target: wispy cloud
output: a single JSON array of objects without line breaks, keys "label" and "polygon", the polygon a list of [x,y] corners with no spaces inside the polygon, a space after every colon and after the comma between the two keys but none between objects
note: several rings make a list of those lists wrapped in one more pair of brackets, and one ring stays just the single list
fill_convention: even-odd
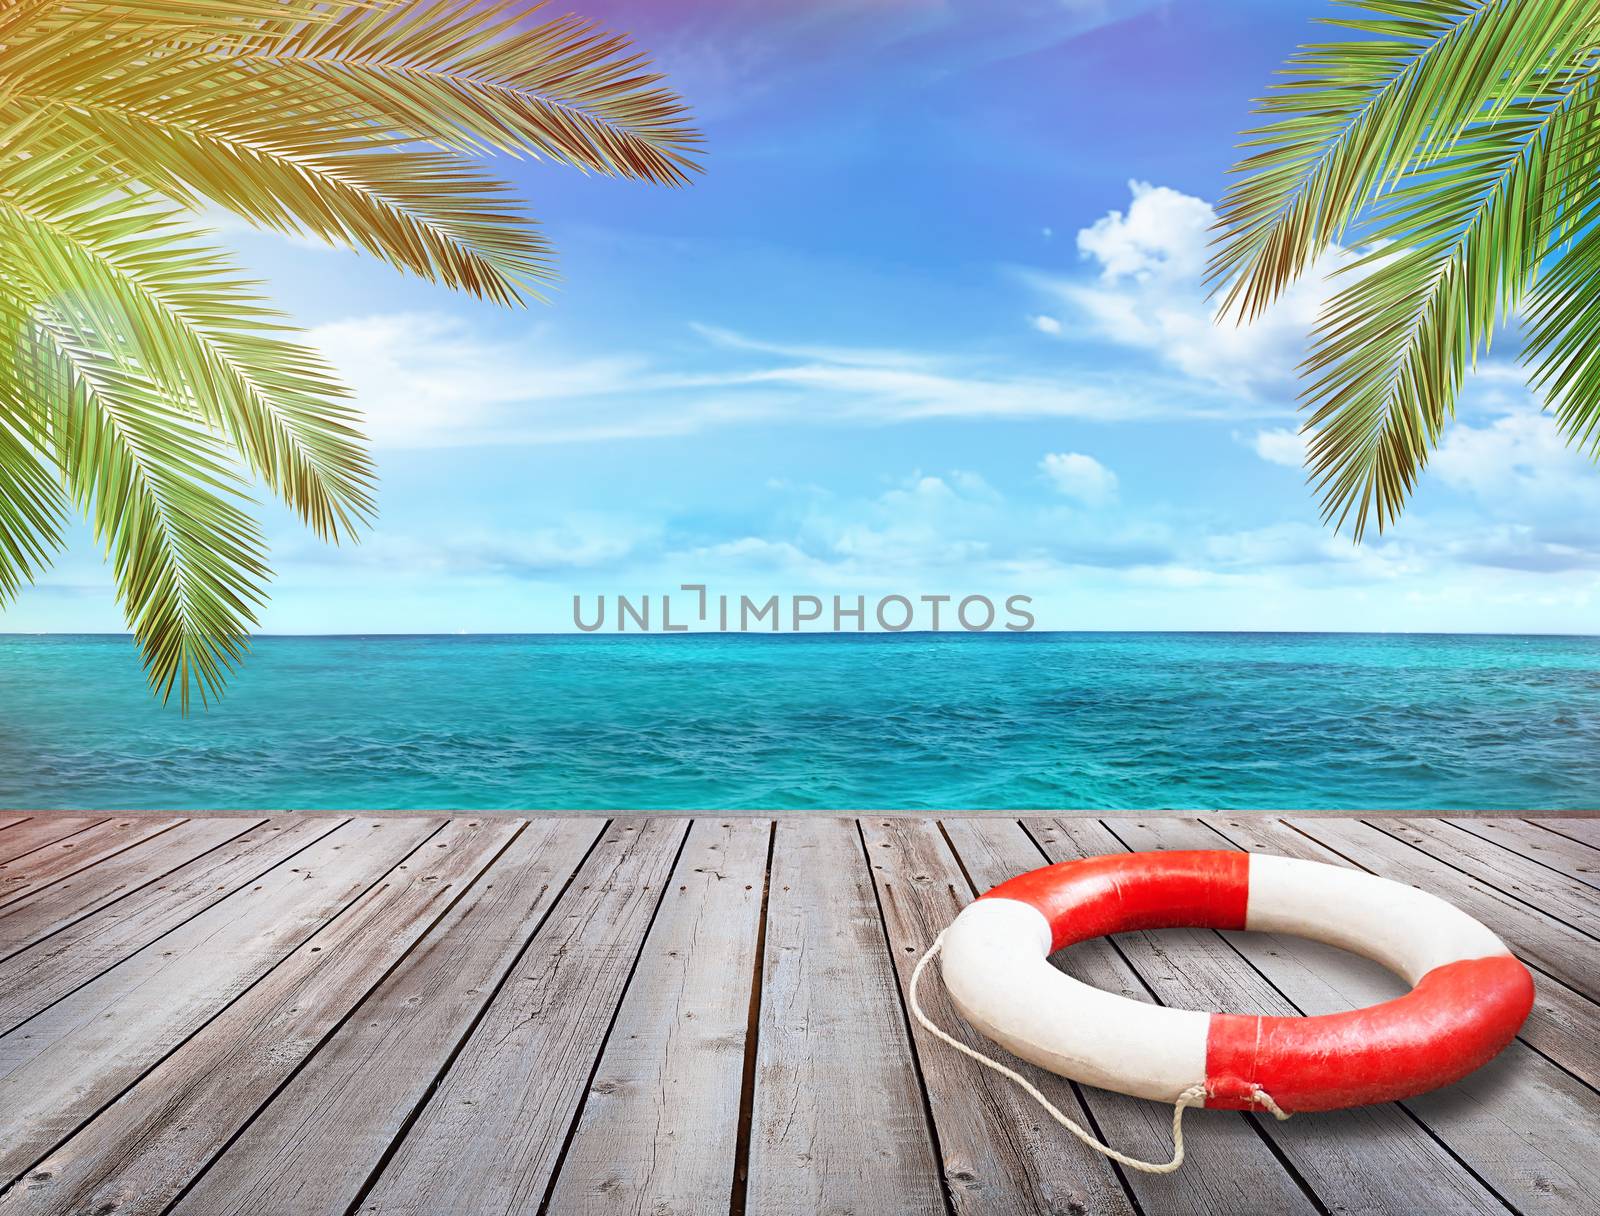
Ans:
[{"label": "wispy cloud", "polygon": [[1279,415],[1282,411],[1203,392],[1179,381],[1106,372],[1071,372],[1054,376],[1008,370],[987,359],[895,349],[766,341],[706,324],[691,327],[706,347],[671,366],[659,355],[574,356],[542,329],[516,341],[477,335],[461,320],[438,314],[399,313],[352,318],[320,326],[311,335],[351,384],[379,446],[409,448],[494,444],[534,444],[676,435],[757,422],[875,425],[943,418],[1075,418],[1106,422],[1159,418],[1229,418]]}]

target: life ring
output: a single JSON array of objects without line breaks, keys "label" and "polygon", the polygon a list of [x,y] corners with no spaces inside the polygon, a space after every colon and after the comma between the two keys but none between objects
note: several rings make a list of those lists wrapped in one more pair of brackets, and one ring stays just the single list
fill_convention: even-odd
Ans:
[{"label": "life ring", "polygon": [[[1438,897],[1387,879],[1312,861],[1232,851],[1170,851],[1111,855],[1059,863],[1008,880],[963,909],[942,936],[941,972],[957,1011],[981,1033],[1027,1061],[1078,1081],[1146,1099],[1232,1109],[1269,1106],[1275,1114],[1333,1109],[1405,1098],[1458,1080],[1494,1057],[1515,1035],[1531,1009],[1535,989],[1529,972],[1487,927]],[[1085,985],[1050,965],[1048,955],[1069,944],[1112,933],[1171,927],[1260,930],[1308,937],[1359,953],[1398,973],[1413,989],[1399,998],[1357,1010],[1321,1016],[1291,1017],[1196,1012],[1140,1002]]]}]

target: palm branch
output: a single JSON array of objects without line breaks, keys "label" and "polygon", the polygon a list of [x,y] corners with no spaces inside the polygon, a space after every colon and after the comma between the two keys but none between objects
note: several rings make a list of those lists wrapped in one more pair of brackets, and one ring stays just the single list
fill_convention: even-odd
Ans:
[{"label": "palm branch", "polygon": [[1357,36],[1301,48],[1257,110],[1267,121],[1245,134],[1237,180],[1221,201],[1211,272],[1225,314],[1249,321],[1337,244],[1360,251],[1335,273],[1336,290],[1318,320],[1304,369],[1309,472],[1322,496],[1324,517],[1362,537],[1370,521],[1382,529],[1396,521],[1451,416],[1465,375],[1511,316],[1526,322],[1529,382],[1546,397],[1568,439],[1600,455],[1600,304],[1589,287],[1600,268],[1600,234],[1593,223],[1600,190],[1600,0],[1350,0],[1357,15],[1329,21]]},{"label": "palm branch", "polygon": [[261,227],[363,250],[403,270],[503,305],[525,303],[554,278],[552,251],[511,189],[475,163],[495,154],[549,159],[587,171],[673,186],[688,182],[699,140],[682,105],[623,39],[572,16],[541,20],[531,0],[358,0],[9,0],[0,13],[0,607],[34,579],[60,547],[70,511],[82,511],[112,562],[119,597],[158,696],[213,698],[245,650],[268,574],[264,544],[248,510],[251,481],[265,485],[324,540],[352,537],[373,518],[375,476],[356,412],[334,374],[187,214],[216,205]]}]

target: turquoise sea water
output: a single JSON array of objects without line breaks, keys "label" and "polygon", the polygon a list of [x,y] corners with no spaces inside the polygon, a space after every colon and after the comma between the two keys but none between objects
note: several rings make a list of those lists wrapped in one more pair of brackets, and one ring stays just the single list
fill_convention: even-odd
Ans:
[{"label": "turquoise sea water", "polygon": [[0,806],[19,808],[1062,808],[1563,808],[1600,806],[1600,638],[1447,636],[1037,633],[1033,634],[576,636],[261,638],[221,705],[186,719],[148,699],[132,644],[121,637],[0,637]]}]

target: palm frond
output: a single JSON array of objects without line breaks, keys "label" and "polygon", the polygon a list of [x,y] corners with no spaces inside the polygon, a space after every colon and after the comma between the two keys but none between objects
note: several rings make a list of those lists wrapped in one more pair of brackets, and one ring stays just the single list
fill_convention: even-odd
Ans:
[{"label": "palm frond", "polygon": [[180,213],[214,203],[258,225],[367,251],[402,269],[501,304],[521,302],[554,277],[551,249],[508,187],[467,162],[485,151],[548,157],[583,169],[675,186],[688,180],[698,139],[681,104],[624,39],[571,16],[535,23],[530,0],[12,0],[0,4],[0,560],[0,602],[34,577],[58,546],[67,509],[85,513],[112,560],[120,597],[157,695],[212,698],[243,653],[268,572],[260,536],[245,510],[248,470],[325,539],[348,537],[373,516],[373,472],[353,407],[332,372]]},{"label": "palm frond", "polygon": [[1585,70],[1600,24],[1594,0],[1350,0],[1372,15],[1329,22],[1365,37],[1306,46],[1292,57],[1282,73],[1289,78],[1256,104],[1268,123],[1245,132],[1243,147],[1253,150],[1234,167],[1240,179],[1219,203],[1218,237],[1209,272],[1222,297],[1220,312],[1253,319],[1335,242],[1343,239],[1380,192],[1408,173],[1428,169],[1472,125],[1491,125],[1530,88],[1540,94],[1554,81]]},{"label": "palm frond", "polygon": [[332,84],[363,109],[413,135],[467,150],[489,149],[548,157],[583,169],[670,185],[684,184],[698,165],[693,155],[701,137],[687,125],[687,109],[625,39],[571,14],[530,27],[527,21],[545,4],[519,0],[441,0],[436,4],[383,7],[347,5],[325,20],[275,36],[262,34],[225,50],[231,58],[309,86]]},{"label": "palm frond", "polygon": [[544,297],[536,285],[555,279],[553,252],[509,187],[442,152],[378,145],[368,131],[329,131],[314,119],[306,123],[246,99],[236,116],[223,120],[169,122],[156,113],[130,114],[95,102],[62,117],[61,134],[76,146],[97,146],[106,173],[115,166],[130,187],[141,183],[196,209],[205,199],[264,228],[366,251],[407,272],[503,305]]},{"label": "palm frond", "polygon": [[21,397],[15,361],[0,369],[0,607],[14,599],[24,586],[34,581],[61,547],[69,507],[48,457],[34,445],[35,428],[19,424],[31,408]]},{"label": "palm frond", "polygon": [[1596,95],[1593,79],[1584,78],[1541,106],[1517,105],[1469,132],[1423,176],[1408,178],[1386,196],[1371,220],[1375,250],[1342,272],[1357,280],[1332,297],[1321,315],[1306,368],[1310,381],[1304,395],[1311,406],[1308,466],[1324,497],[1324,516],[1342,526],[1348,519],[1358,540],[1372,519],[1381,530],[1397,519],[1457,401],[1464,375],[1490,341],[1496,324],[1519,305],[1536,276],[1551,223],[1570,178],[1569,148],[1594,126]]},{"label": "palm frond", "polygon": [[[1530,365],[1530,384],[1544,396],[1567,440],[1600,461],[1600,295],[1594,287],[1600,280],[1600,213],[1600,193],[1597,189],[1577,209],[1578,232],[1560,251],[1529,295],[1527,310],[1528,334],[1522,358]],[[1590,132],[1591,145],[1600,143],[1600,131]]]},{"label": "palm frond", "polygon": [[126,618],[141,649],[151,689],[165,701],[176,690],[186,712],[193,687],[206,703],[221,691],[227,672],[243,657],[268,572],[261,536],[243,507],[246,487],[229,465],[222,443],[187,412],[173,406],[155,383],[124,368],[33,299],[38,347],[31,357],[31,388],[52,403],[47,449],[73,501],[108,551]]},{"label": "palm frond", "polygon": [[1220,314],[1251,320],[1336,242],[1365,248],[1337,273],[1344,284],[1323,308],[1305,365],[1309,471],[1322,496],[1325,518],[1361,538],[1371,522],[1381,529],[1396,521],[1454,410],[1464,377],[1506,319],[1527,304],[1533,316],[1534,386],[1546,388],[1569,435],[1594,447],[1600,370],[1591,345],[1600,328],[1590,286],[1600,268],[1600,241],[1592,240],[1600,197],[1600,0],[1349,0],[1359,15],[1331,22],[1356,37],[1305,47],[1289,61],[1286,81],[1257,106],[1270,121],[1247,133],[1241,177],[1221,203],[1210,278],[1222,298]]},{"label": "palm frond", "polygon": [[12,176],[13,194],[0,197],[0,230],[19,258],[14,273],[61,327],[69,324],[80,342],[160,386],[168,400],[230,439],[254,472],[323,538],[338,539],[372,517],[372,469],[344,389],[318,355],[286,337],[287,328],[220,253],[203,245],[168,205],[118,194],[72,211],[60,206],[58,182],[71,179],[71,156],[40,156]]}]

